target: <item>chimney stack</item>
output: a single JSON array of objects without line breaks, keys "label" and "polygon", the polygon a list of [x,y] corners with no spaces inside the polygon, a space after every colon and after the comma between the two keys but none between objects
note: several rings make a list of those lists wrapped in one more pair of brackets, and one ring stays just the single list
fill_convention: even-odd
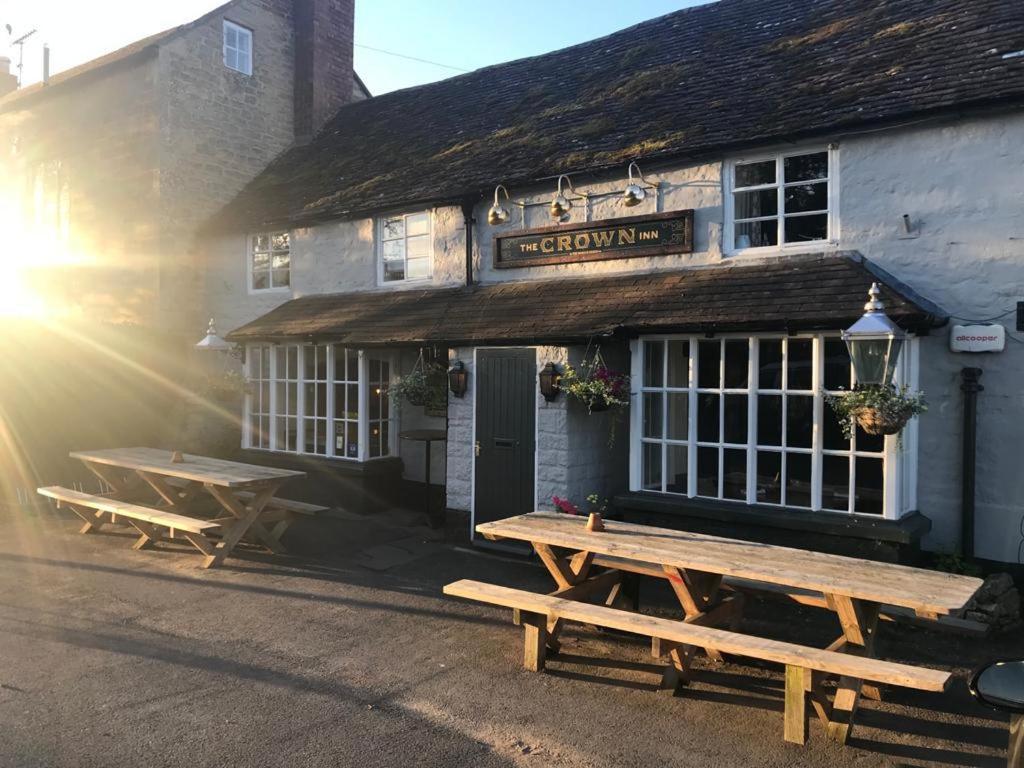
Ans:
[{"label": "chimney stack", "polygon": [[0,55],[0,98],[17,89],[17,77],[10,72],[11,64],[11,59]]},{"label": "chimney stack", "polygon": [[295,27],[295,66],[294,105],[295,137],[297,142],[307,142],[341,106],[353,100],[354,86],[353,50],[354,16],[354,0],[293,0],[293,15]]}]

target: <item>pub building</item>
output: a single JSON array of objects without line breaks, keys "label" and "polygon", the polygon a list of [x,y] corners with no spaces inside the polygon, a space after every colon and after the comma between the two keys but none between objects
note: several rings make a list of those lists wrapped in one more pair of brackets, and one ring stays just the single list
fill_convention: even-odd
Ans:
[{"label": "pub building", "polygon": [[[1018,450],[1024,441],[1024,333],[1015,314],[1024,289],[1024,12],[1005,0],[929,0],[920,2],[721,0],[654,19],[598,40],[343,106],[313,139],[282,154],[209,224],[203,235],[206,308],[230,341],[242,346],[248,380],[242,441],[247,460],[300,465],[312,473],[303,493],[338,506],[368,510],[433,494],[435,506],[474,524],[552,506],[555,495],[581,507],[595,493],[626,519],[872,557],[912,559],[920,548],[1015,563],[1021,558],[1024,485]],[[856,383],[842,332],[860,318],[875,282],[886,314],[906,335],[894,381],[925,392],[930,408],[896,436],[846,435],[825,398]],[[630,377],[628,405],[592,411],[557,387],[559,374],[597,361]],[[436,360],[450,371],[446,405],[397,402],[388,388]],[[952,328],[989,323],[1008,343],[959,352]],[[436,431],[427,468],[424,443],[400,435]]]}]

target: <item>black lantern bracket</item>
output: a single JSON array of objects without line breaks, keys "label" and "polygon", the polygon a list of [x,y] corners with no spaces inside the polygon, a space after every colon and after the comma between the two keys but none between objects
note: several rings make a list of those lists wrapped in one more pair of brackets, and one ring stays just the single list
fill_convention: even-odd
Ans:
[{"label": "black lantern bracket", "polygon": [[538,374],[540,391],[546,402],[553,402],[557,397],[560,391],[560,383],[561,373],[553,362],[547,362]]},{"label": "black lantern bracket", "polygon": [[449,388],[453,395],[458,398],[463,398],[467,392],[468,386],[468,373],[462,361],[456,360],[452,365],[448,372]]}]

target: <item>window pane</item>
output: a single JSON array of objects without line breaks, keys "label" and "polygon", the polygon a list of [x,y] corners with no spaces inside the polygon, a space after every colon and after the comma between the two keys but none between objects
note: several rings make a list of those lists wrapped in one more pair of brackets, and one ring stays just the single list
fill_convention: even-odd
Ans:
[{"label": "window pane", "polygon": [[308,383],[304,385],[304,406],[303,404],[304,415],[309,416],[313,416],[315,413],[316,400],[315,402],[315,385]]},{"label": "window pane", "polygon": [[688,440],[688,415],[689,395],[685,393],[670,393],[667,395],[668,401],[668,431],[667,438],[675,440]]},{"label": "window pane", "polygon": [[783,161],[784,171],[784,181],[788,183],[796,181],[824,178],[828,177],[828,152],[818,152],[816,153],[786,157]]},{"label": "window pane", "polygon": [[772,446],[782,446],[782,395],[758,395],[757,430],[757,441],[759,445]]},{"label": "window pane", "polygon": [[824,341],[824,388],[829,391],[833,391],[841,389],[849,389],[851,385],[851,368],[850,359],[846,345],[841,339],[829,338]]},{"label": "window pane", "polygon": [[660,491],[662,485],[661,481],[662,477],[662,457],[661,459],[662,445],[655,443],[644,443],[642,453],[642,482],[644,490],[653,490]]},{"label": "window pane", "polygon": [[269,285],[270,273],[266,270],[262,270],[260,271],[254,271],[252,278],[253,282],[252,286],[254,290],[262,290],[270,287]]},{"label": "window pane", "polygon": [[698,447],[697,452],[697,494],[703,496],[718,497],[718,448]]},{"label": "window pane", "polygon": [[668,342],[668,379],[667,386],[677,388],[687,388],[689,384],[689,342],[685,340],[673,340]]},{"label": "window pane", "polygon": [[358,370],[358,353],[349,349],[347,356],[347,381],[352,382],[357,382],[359,377]]},{"label": "window pane", "polygon": [[734,216],[736,220],[778,215],[778,194],[776,186],[771,188],[744,192],[735,192],[734,197]]},{"label": "window pane", "polygon": [[429,253],[429,239],[423,235],[416,237],[409,237],[406,241],[406,255],[408,259],[419,258],[426,258]]},{"label": "window pane", "polygon": [[697,396],[698,417],[697,432],[698,440],[702,442],[719,442],[719,395],[702,393]]},{"label": "window pane", "polygon": [[384,280],[389,281],[402,280],[405,276],[404,261],[398,260],[400,261],[384,261]]},{"label": "window pane", "polygon": [[405,231],[405,223],[404,218],[399,216],[385,219],[383,222],[382,231],[383,238],[386,240],[404,237]]},{"label": "window pane", "polygon": [[298,347],[295,345],[291,345],[287,347],[287,377],[290,379],[298,379]]},{"label": "window pane", "polygon": [[838,417],[833,409],[829,405],[825,404],[823,411],[823,447],[827,450],[850,450],[850,443],[845,436],[842,430]]},{"label": "window pane", "polygon": [[752,247],[768,247],[778,245],[778,224],[776,219],[762,221],[739,223],[735,225],[735,234],[734,245],[738,250]]},{"label": "window pane", "polygon": [[822,508],[846,511],[849,506],[849,459],[844,456],[824,456],[822,474]]},{"label": "window pane", "polygon": [[856,457],[856,468],[855,511],[863,513],[881,515],[883,514],[883,459]]},{"label": "window pane", "polygon": [[759,389],[782,389],[782,339],[771,339],[759,341]]},{"label": "window pane", "polygon": [[874,452],[881,453],[884,449],[884,436],[878,435],[870,435],[858,426],[856,426],[856,450],[859,452]]},{"label": "window pane", "polygon": [[828,214],[813,214],[800,216],[786,217],[785,222],[785,243],[794,243],[826,240],[828,236]]},{"label": "window pane", "polygon": [[661,387],[662,385],[664,363],[663,359],[664,341],[645,341],[643,347],[643,387]]},{"label": "window pane", "polygon": [[812,444],[813,426],[813,396],[787,396],[787,414],[786,418],[787,424],[786,436],[787,446],[791,447],[810,448]]},{"label": "window pane", "polygon": [[725,388],[746,388],[748,383],[749,342],[745,340],[725,340]]},{"label": "window pane", "polygon": [[781,504],[781,453],[760,451],[757,456],[757,475],[756,482],[758,503]]},{"label": "window pane", "polygon": [[270,235],[270,242],[272,249],[277,251],[288,250],[290,246],[290,237],[288,232],[281,232]]},{"label": "window pane", "polygon": [[828,209],[827,194],[827,181],[813,184],[808,184],[786,187],[784,191],[784,201],[786,214],[815,211],[824,211]]},{"label": "window pane", "polygon": [[290,256],[288,252],[274,252],[271,267],[276,270],[283,269],[287,270],[290,266]]},{"label": "window pane", "polygon": [[792,506],[811,507],[811,456],[807,454],[788,453],[786,457],[786,506]]},{"label": "window pane", "polygon": [[683,494],[688,493],[688,451],[686,446],[667,445],[667,468],[666,491]]},{"label": "window pane", "polygon": [[725,395],[724,410],[724,443],[747,444],[748,399],[747,395]]},{"label": "window pane", "polygon": [[735,166],[735,188],[775,183],[776,163],[774,159],[750,163],[740,163]]},{"label": "window pane", "polygon": [[725,449],[723,453],[723,497],[729,499],[746,500],[746,468],[747,454],[745,450]]},{"label": "window pane", "polygon": [[643,436],[653,438],[662,438],[662,393],[657,393],[645,392],[643,395]]},{"label": "window pane", "polygon": [[424,212],[408,216],[405,221],[406,227],[406,234],[410,236],[417,235],[423,235],[429,233],[429,214]]},{"label": "window pane", "polygon": [[790,339],[788,343],[787,358],[788,377],[787,390],[812,390],[813,374],[813,341],[809,339]]},{"label": "window pane", "polygon": [[327,416],[327,387],[326,383],[316,384],[316,410],[315,412],[318,417],[323,418]]},{"label": "window pane", "polygon": [[698,387],[703,388],[718,388],[720,380],[721,343],[716,340],[699,342],[698,369]]},{"label": "window pane", "polygon": [[252,260],[252,267],[254,271],[259,270],[267,270],[270,266],[270,254],[266,252],[254,252]]},{"label": "window pane", "polygon": [[274,270],[272,273],[272,281],[273,279],[272,287],[288,287],[290,284],[290,275],[289,270],[286,269],[282,270]]},{"label": "window pane", "polygon": [[353,458],[358,458],[358,423],[355,421],[350,421],[346,423],[346,456]]},{"label": "window pane", "polygon": [[353,420],[358,419],[359,413],[358,384],[350,384],[346,386],[346,418]]},{"label": "window pane", "polygon": [[224,32],[225,44],[229,47],[233,48],[237,47],[237,29],[231,26],[225,25]]},{"label": "window pane", "polygon": [[430,277],[430,267],[429,260],[424,258],[413,259],[411,257],[406,264],[407,269],[406,274],[407,279],[424,279]]}]

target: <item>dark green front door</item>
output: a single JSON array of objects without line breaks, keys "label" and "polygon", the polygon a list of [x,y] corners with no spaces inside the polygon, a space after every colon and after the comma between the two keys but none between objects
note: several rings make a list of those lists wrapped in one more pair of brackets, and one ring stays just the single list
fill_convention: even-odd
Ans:
[{"label": "dark green front door", "polygon": [[477,354],[476,391],[476,442],[474,522],[478,524],[529,512],[534,510],[535,437],[537,374],[535,349],[480,349]]}]

